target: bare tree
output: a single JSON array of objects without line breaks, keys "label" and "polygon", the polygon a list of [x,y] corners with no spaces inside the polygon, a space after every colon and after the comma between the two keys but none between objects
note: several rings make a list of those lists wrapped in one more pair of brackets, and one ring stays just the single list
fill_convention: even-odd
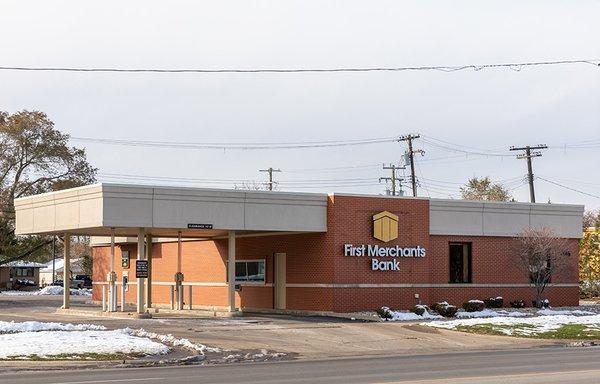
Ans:
[{"label": "bare tree", "polygon": [[[235,190],[247,190],[254,191],[269,190],[268,188],[268,184],[254,181],[250,182],[243,182],[239,184],[235,184],[234,187]],[[278,188],[276,183],[272,183],[274,184],[273,189],[277,191]]]},{"label": "bare tree", "polygon": [[515,261],[527,272],[533,289],[535,300],[535,306],[541,307],[544,299],[543,295],[547,287],[552,285],[552,279],[560,275],[567,274],[576,266],[571,257],[566,239],[557,237],[555,233],[550,229],[546,228],[529,228],[522,232],[516,239],[514,250]]}]

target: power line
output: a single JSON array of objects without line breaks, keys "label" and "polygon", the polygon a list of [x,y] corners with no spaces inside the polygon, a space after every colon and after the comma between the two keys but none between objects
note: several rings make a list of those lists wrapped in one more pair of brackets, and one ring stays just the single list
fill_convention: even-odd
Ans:
[{"label": "power line", "polygon": [[297,142],[267,143],[229,143],[225,142],[219,143],[202,143],[153,141],[122,139],[97,138],[81,137],[70,137],[71,140],[76,141],[125,146],[150,147],[185,149],[209,149],[232,150],[288,149],[315,148],[340,147],[366,145],[396,142],[400,139],[397,137],[391,137],[364,139],[329,141]]},{"label": "power line", "polygon": [[586,192],[570,187],[557,183],[539,176],[535,177],[554,185],[573,191],[581,194],[600,199],[600,195],[597,195]]},{"label": "power line", "polygon": [[[428,138],[423,137],[422,141],[432,146],[452,152],[456,152],[461,153],[468,155],[474,155],[490,157],[512,157],[512,155],[510,154],[495,153],[484,149],[474,150],[465,149],[459,148],[455,148],[459,145],[446,142],[428,137]],[[432,139],[444,143],[449,144],[447,145],[443,144],[432,141]]]},{"label": "power line", "polygon": [[257,73],[277,73],[281,74],[290,73],[345,73],[368,72],[391,72],[414,71],[430,71],[453,72],[471,69],[477,71],[487,69],[506,68],[517,71],[527,67],[583,64],[600,66],[600,59],[573,59],[569,60],[560,60],[504,63],[472,64],[453,66],[445,65],[423,66],[383,67],[350,67],[328,68],[250,68],[246,69],[238,68],[229,68],[208,69],[204,68],[188,69],[164,68],[141,68],[79,67],[50,67],[0,66],[0,70],[11,71],[54,72],[77,72],[132,73],[197,73],[201,74],[238,73],[242,74]]}]

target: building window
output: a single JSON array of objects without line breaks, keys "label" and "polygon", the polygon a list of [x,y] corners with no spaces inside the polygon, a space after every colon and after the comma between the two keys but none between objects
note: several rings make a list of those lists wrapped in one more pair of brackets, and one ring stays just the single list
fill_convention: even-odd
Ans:
[{"label": "building window", "polygon": [[34,276],[34,272],[33,268],[25,268],[18,267],[15,271],[15,275],[18,277],[32,277]]},{"label": "building window", "polygon": [[472,247],[471,243],[449,243],[449,283],[472,283],[472,269],[471,265],[472,255],[471,249]]},{"label": "building window", "polygon": [[235,278],[236,282],[265,282],[265,260],[251,260],[249,261],[236,261],[235,270]]}]

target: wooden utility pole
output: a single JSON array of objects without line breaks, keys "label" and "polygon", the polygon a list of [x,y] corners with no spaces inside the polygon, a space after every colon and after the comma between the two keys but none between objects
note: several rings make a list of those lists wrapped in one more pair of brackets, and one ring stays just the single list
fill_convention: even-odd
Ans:
[{"label": "wooden utility pole", "polygon": [[[383,168],[385,170],[391,170],[391,177],[380,177],[378,182],[385,181],[391,181],[392,187],[392,196],[402,196],[403,194],[402,187],[401,183],[403,179],[397,176],[396,171],[401,169],[405,169],[404,165],[401,167],[391,164],[386,167],[384,163]],[[396,188],[397,182],[399,189]]]},{"label": "wooden utility pole", "polygon": [[535,204],[534,177],[532,167],[532,157],[541,157],[542,153],[539,151],[534,151],[540,149],[547,149],[547,145],[541,144],[540,145],[534,146],[517,147],[511,146],[510,149],[512,151],[525,151],[524,153],[517,155],[518,159],[527,159],[528,177],[530,193],[530,201]]},{"label": "wooden utility pole", "polygon": [[407,155],[408,153],[409,158],[411,173],[411,181],[412,187],[413,197],[417,197],[417,185],[415,172],[414,159],[414,154],[417,153],[424,155],[424,151],[420,149],[414,151],[413,148],[412,141],[420,137],[420,134],[410,134],[399,137],[399,141],[407,141],[408,145],[408,150]]},{"label": "wooden utility pole", "polygon": [[273,173],[276,172],[281,172],[281,170],[279,169],[275,169],[271,167],[267,169],[262,169],[258,171],[261,172],[268,172],[268,179],[267,186],[269,191],[272,191],[274,182],[273,181]]}]

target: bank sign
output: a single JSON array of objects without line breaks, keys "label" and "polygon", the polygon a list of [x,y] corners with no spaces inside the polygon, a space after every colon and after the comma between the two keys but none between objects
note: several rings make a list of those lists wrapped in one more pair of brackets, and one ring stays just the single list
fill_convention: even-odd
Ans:
[{"label": "bank sign", "polygon": [[[344,244],[344,256],[357,257],[371,257],[370,264],[371,270],[380,271],[400,271],[400,264],[397,258],[415,257],[424,258],[426,254],[426,249],[420,246],[411,247],[389,246],[384,246],[369,244],[353,245],[355,244]],[[373,215],[373,237],[384,242],[388,242],[398,237],[398,216],[386,211]],[[383,260],[378,258],[395,258],[392,260]]]}]

